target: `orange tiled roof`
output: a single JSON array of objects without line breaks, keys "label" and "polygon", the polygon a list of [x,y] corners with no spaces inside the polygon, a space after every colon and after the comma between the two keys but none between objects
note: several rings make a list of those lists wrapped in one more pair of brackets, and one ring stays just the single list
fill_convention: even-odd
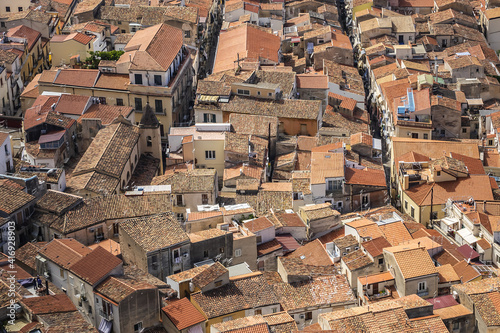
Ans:
[{"label": "orange tiled roof", "polygon": [[183,330],[205,321],[205,317],[201,314],[187,298],[182,298],[162,308],[162,310],[172,322],[180,332]]}]

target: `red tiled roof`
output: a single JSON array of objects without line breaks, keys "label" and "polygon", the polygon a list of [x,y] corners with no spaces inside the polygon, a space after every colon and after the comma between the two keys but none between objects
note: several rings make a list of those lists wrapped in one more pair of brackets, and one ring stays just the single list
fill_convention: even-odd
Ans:
[{"label": "red tiled roof", "polygon": [[272,227],[274,227],[274,224],[266,217],[261,217],[244,223],[244,227],[248,228],[250,231],[254,233]]},{"label": "red tiled roof", "polygon": [[485,171],[481,160],[479,159],[472,158],[467,156],[455,153],[450,153],[451,157],[458,160],[463,161],[469,172],[469,174],[485,174]]},{"label": "red tiled roof", "polygon": [[58,313],[71,312],[76,311],[76,307],[74,306],[72,302],[66,294],[59,294],[55,295],[51,295],[36,297],[23,298],[21,302],[25,304],[28,309],[35,315],[49,314]]},{"label": "red tiled roof", "polygon": [[304,262],[309,265],[318,266],[325,266],[334,265],[330,257],[326,251],[322,243],[317,239],[300,247],[289,255],[286,257],[291,258],[299,258],[303,257]]},{"label": "red tiled roof", "polygon": [[40,249],[39,253],[46,257],[53,262],[58,265],[64,268],[68,268],[76,262],[93,251],[77,241],[73,239],[69,238],[70,239],[55,239],[50,242]]},{"label": "red tiled roof", "polygon": [[349,184],[365,185],[374,186],[386,187],[386,183],[385,174],[383,170],[371,169],[367,168],[362,170],[353,168],[346,168],[345,175],[346,183]]},{"label": "red tiled roof", "polygon": [[262,256],[273,252],[283,248],[282,244],[275,239],[271,240],[271,241],[261,244],[257,246],[257,256]]},{"label": "red tiled roof", "polygon": [[297,84],[297,88],[302,89],[328,89],[328,76],[326,75],[310,74],[297,74],[296,77]]},{"label": "red tiled roof", "polygon": [[180,331],[205,321],[205,317],[201,314],[187,298],[183,298],[173,302],[166,306],[161,309],[168,317],[176,327]]},{"label": "red tiled roof", "polygon": [[82,115],[85,111],[85,109],[89,102],[90,97],[86,96],[74,95],[65,94],[60,96],[56,106],[55,111],[63,114]]},{"label": "red tiled roof", "polygon": [[35,30],[23,25],[21,25],[16,27],[9,29],[7,33],[6,34],[7,37],[14,37],[23,38],[27,39],[28,50],[29,49],[30,51],[41,36],[41,33]]},{"label": "red tiled roof", "polygon": [[282,245],[284,253],[293,251],[299,248],[300,244],[289,234],[284,234],[280,235],[276,235],[275,240],[279,242]]},{"label": "red tiled roof", "polygon": [[84,280],[93,285],[109,274],[115,268],[123,262],[118,258],[102,247],[98,247],[86,256],[69,267],[69,270]]},{"label": "red tiled roof", "polygon": [[429,303],[433,304],[433,309],[435,310],[443,308],[452,306],[457,305],[459,304],[452,295],[445,295],[434,298],[426,299]]}]

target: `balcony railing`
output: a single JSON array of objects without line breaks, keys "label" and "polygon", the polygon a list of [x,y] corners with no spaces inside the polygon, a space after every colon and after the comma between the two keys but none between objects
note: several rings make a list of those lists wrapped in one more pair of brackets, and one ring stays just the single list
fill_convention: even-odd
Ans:
[{"label": "balcony railing", "polygon": [[370,296],[367,292],[366,295],[367,296],[369,300],[374,300],[382,298],[391,296],[392,294],[392,292],[391,291],[387,289],[384,289],[378,293],[375,294]]},{"label": "balcony railing", "polygon": [[99,310],[99,314],[100,316],[108,321],[112,321],[113,319],[113,314],[111,313],[107,313],[101,310]]}]

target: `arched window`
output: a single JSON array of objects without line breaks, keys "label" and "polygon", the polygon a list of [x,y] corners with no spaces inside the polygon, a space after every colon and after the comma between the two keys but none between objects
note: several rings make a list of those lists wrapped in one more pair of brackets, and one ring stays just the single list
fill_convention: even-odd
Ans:
[{"label": "arched window", "polygon": [[152,140],[151,136],[147,136],[147,147],[151,147],[152,145]]}]

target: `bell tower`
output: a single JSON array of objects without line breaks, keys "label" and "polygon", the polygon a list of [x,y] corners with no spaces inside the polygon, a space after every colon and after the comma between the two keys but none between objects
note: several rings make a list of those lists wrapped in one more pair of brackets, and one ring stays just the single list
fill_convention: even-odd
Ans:
[{"label": "bell tower", "polygon": [[145,107],[145,109],[139,124],[140,132],[140,150],[141,154],[145,154],[149,153],[154,157],[160,159],[160,175],[163,175],[163,161],[161,139],[160,124],[153,110],[148,103]]}]

